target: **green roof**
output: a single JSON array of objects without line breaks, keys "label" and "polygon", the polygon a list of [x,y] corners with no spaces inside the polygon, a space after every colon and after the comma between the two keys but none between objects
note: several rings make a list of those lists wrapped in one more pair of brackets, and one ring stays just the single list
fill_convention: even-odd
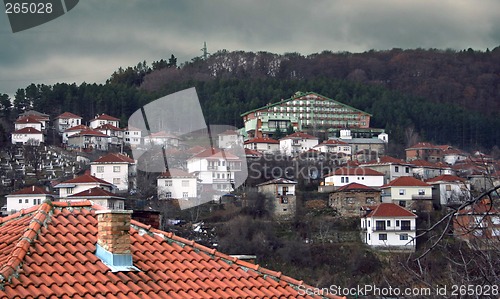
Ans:
[{"label": "green roof", "polygon": [[372,116],[372,115],[368,113],[358,109],[329,98],[314,92],[305,92],[297,91],[293,96],[288,99],[282,100],[279,101],[259,108],[248,111],[240,115],[242,117],[251,113],[266,109],[283,104],[284,103],[309,95],[316,95],[316,96],[335,103],[355,111],[363,113],[367,115]]}]

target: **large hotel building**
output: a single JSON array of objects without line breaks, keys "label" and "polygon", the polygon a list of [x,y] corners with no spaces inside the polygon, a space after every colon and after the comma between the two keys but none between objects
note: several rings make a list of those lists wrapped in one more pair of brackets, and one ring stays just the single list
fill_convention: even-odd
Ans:
[{"label": "large hotel building", "polygon": [[344,104],[313,92],[296,92],[291,98],[267,105],[263,107],[246,112],[242,114],[244,124],[244,128],[248,138],[263,137],[271,137],[275,133],[278,126],[283,133],[291,124],[295,131],[325,132],[332,136],[337,136],[342,129],[350,129],[354,132],[364,135],[378,134],[384,130],[370,128],[370,114]]}]

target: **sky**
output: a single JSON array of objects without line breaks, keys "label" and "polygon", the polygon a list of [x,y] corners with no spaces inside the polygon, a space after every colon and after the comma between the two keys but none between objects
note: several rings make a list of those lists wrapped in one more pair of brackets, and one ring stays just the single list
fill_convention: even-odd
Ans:
[{"label": "sky", "polygon": [[161,59],[168,59],[172,53],[182,63],[202,54],[203,42],[207,43],[208,52],[214,53],[219,50],[265,51],[280,54],[288,52],[297,52],[306,55],[327,50],[338,52],[346,51],[355,53],[371,50],[429,48],[462,50],[470,48],[482,51],[500,46],[500,0],[266,0],[81,0],[77,6],[62,16],[42,25],[20,32],[12,33],[7,15],[0,11],[0,92],[13,96],[18,88],[24,88],[30,84],[53,84],[59,82],[74,83],[104,83],[118,67],[134,66],[145,60],[148,64]]}]

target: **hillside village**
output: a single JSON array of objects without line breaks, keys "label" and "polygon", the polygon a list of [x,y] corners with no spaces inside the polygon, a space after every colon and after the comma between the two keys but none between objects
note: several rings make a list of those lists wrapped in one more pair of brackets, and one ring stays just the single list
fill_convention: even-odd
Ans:
[{"label": "hillside village", "polygon": [[[269,104],[241,114],[244,128],[213,133],[214,148],[195,145],[192,136],[179,136],[168,130],[149,132],[120,123],[120,119],[104,113],[87,120],[69,111],[53,116],[32,110],[20,114],[13,125],[11,144],[1,151],[2,189],[5,196],[1,213],[8,215],[39,205],[46,201],[75,203],[88,201],[109,209],[132,209],[135,218],[162,229],[177,223],[200,222],[200,218],[180,219],[183,205],[197,210],[196,205],[184,205],[205,196],[210,196],[208,213],[222,209],[227,211],[256,208],[255,198],[263,198],[265,209],[272,219],[282,222],[293,222],[299,215],[313,211],[328,213],[334,219],[346,219],[356,225],[352,230],[360,242],[375,250],[394,252],[415,252],[420,245],[419,233],[433,224],[419,221],[426,215],[456,210],[452,226],[456,237],[469,243],[480,242],[483,249],[500,240],[500,213],[487,196],[476,204],[457,210],[465,203],[500,183],[500,162],[479,151],[467,152],[450,145],[437,145],[427,142],[418,142],[405,149],[405,157],[389,156],[390,134],[383,129],[370,127],[370,114],[314,92],[297,92],[287,99],[271,99]],[[159,147],[177,160],[161,173],[148,173],[137,166],[142,162],[134,158],[133,151],[147,150],[150,146]],[[244,184],[235,187],[234,180],[246,170],[248,177]],[[323,241],[316,235],[304,236],[304,243]],[[217,246],[216,237],[205,245]],[[198,228],[194,230],[205,232],[211,228]]]}]

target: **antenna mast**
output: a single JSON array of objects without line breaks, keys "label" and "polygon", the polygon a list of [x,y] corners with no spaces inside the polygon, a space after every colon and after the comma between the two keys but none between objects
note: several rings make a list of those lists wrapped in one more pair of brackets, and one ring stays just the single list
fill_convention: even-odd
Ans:
[{"label": "antenna mast", "polygon": [[201,49],[200,49],[203,53],[202,58],[203,56],[204,61],[205,60],[209,57],[207,56],[211,53],[208,53],[207,49],[206,42],[204,42],[204,47]]}]

